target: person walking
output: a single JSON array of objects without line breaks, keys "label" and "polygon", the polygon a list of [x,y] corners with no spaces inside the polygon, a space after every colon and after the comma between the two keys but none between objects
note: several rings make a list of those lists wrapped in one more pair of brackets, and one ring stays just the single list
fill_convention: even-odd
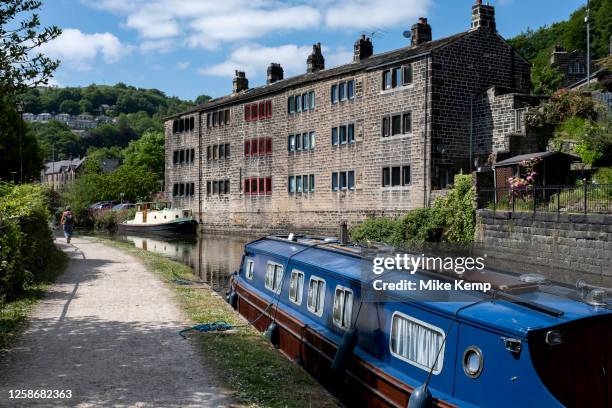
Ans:
[{"label": "person walking", "polygon": [[71,243],[70,242],[74,227],[74,217],[70,206],[67,206],[65,210],[62,214],[60,223],[63,227],[64,235],[66,237],[67,243]]}]

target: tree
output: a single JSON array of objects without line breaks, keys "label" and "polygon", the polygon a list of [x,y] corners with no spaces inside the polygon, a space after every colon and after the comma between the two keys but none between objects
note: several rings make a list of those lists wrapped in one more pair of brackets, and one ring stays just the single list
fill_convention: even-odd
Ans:
[{"label": "tree", "polygon": [[65,113],[72,115],[76,115],[80,113],[80,108],[78,103],[72,100],[65,100],[60,104],[59,108],[60,112]]},{"label": "tree", "polygon": [[81,113],[92,113],[93,111],[93,105],[90,101],[86,99],[83,99],[79,101],[79,108]]},{"label": "tree", "polygon": [[45,160],[63,160],[81,156],[84,152],[81,146],[81,141],[79,137],[69,129],[65,123],[57,121],[50,121],[46,123],[35,122],[30,125],[40,147]]},{"label": "tree", "polygon": [[562,79],[561,74],[554,68],[549,65],[537,65],[532,68],[531,76],[533,89],[533,93],[537,95],[549,95],[556,91]]},{"label": "tree", "polygon": [[[23,157],[23,180],[27,182],[33,179],[39,179],[42,166],[42,155],[34,134],[30,130],[26,123],[20,123],[20,118],[18,113],[9,105],[0,102],[0,179],[4,181],[19,181],[20,177],[21,162],[20,158]],[[20,147],[20,130],[21,132],[21,150]]]},{"label": "tree", "polygon": [[208,95],[204,94],[199,96],[195,99],[195,104],[198,105],[204,104],[213,98]]},{"label": "tree", "polygon": [[163,173],[165,160],[164,139],[164,133],[155,131],[147,131],[140,139],[130,142],[128,146],[123,152],[124,164],[135,167],[143,167],[149,171],[157,174],[161,177]]},{"label": "tree", "polygon": [[[24,91],[29,87],[46,84],[60,63],[34,51],[40,46],[56,38],[61,34],[61,30],[55,26],[51,26],[40,29],[40,20],[35,11],[40,8],[42,2],[31,0],[5,0],[0,5],[0,96],[15,95]],[[22,21],[14,21],[23,15]]]}]

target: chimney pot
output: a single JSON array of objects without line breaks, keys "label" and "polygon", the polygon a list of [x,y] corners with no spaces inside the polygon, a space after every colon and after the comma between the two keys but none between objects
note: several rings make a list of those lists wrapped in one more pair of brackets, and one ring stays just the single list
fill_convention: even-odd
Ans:
[{"label": "chimney pot", "polygon": [[420,17],[417,23],[413,24],[411,28],[412,47],[428,42],[432,40],[432,31],[431,27],[428,23],[427,18],[423,17]]},{"label": "chimney pot", "polygon": [[268,68],[267,71],[267,84],[270,84],[283,79],[284,74],[282,66],[278,63],[271,63]]},{"label": "chimney pot", "polygon": [[370,38],[369,38],[363,33],[360,38],[355,42],[354,47],[354,54],[353,61],[356,62],[369,58],[373,55],[373,45]]},{"label": "chimney pot", "polygon": [[233,80],[233,93],[236,93],[244,91],[248,89],[248,80],[244,71],[235,70],[235,76]]},{"label": "chimney pot", "polygon": [[325,69],[325,60],[322,54],[321,49],[321,43],[317,43],[313,45],[313,49],[312,53],[308,56],[307,61],[307,72],[312,73],[321,70]]},{"label": "chimney pot", "polygon": [[495,12],[494,7],[488,4],[484,5],[482,4],[482,0],[476,0],[476,3],[472,7],[471,26],[471,30],[484,29],[488,29],[496,32]]}]

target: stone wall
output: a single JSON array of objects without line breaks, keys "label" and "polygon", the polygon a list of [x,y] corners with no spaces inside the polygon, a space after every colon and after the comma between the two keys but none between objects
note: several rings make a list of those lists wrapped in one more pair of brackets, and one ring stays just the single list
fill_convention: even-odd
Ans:
[{"label": "stone wall", "polygon": [[612,287],[612,215],[587,214],[526,213],[518,212],[512,213],[487,210],[479,210],[478,215],[478,223],[476,237],[478,250],[487,254],[487,266],[522,273],[540,273],[552,279],[572,284],[581,278],[592,284]]}]

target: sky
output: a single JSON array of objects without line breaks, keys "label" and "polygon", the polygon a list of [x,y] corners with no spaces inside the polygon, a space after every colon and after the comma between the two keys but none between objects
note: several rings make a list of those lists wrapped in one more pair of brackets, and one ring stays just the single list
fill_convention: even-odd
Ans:
[{"label": "sky", "polygon": [[[236,69],[245,70],[251,87],[265,84],[266,70],[270,62],[282,63],[286,78],[306,71],[306,60],[314,43],[321,42],[327,68],[351,62],[353,42],[362,34],[372,35],[375,54],[409,45],[409,40],[401,35],[421,16],[428,18],[435,39],[469,29],[472,0],[187,0],[45,0],[39,14],[43,25],[56,25],[63,30],[62,36],[43,46],[42,53],[63,61],[51,83],[60,86],[85,86],[93,83],[110,85],[120,82],[143,88],[157,88],[169,95],[191,100],[202,94],[218,97],[231,92],[231,81]],[[534,29],[565,19],[586,1],[568,0],[491,0],[495,7],[498,32],[507,39],[524,31],[529,27]]]}]

